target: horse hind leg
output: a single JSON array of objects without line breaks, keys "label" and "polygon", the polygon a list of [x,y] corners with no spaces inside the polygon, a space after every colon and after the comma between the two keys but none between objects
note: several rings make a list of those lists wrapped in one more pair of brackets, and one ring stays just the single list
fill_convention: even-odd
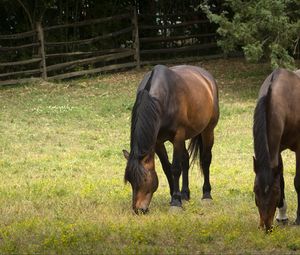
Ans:
[{"label": "horse hind leg", "polygon": [[182,183],[181,196],[182,200],[189,201],[190,197],[189,182],[189,175],[188,177],[189,171],[189,156],[188,152],[185,147],[184,153],[183,151],[182,168]]},{"label": "horse hind leg", "polygon": [[210,174],[210,166],[212,158],[212,153],[211,151],[213,146],[214,140],[214,134],[213,129],[207,129],[209,130],[204,130],[201,135],[202,135],[202,150],[200,150],[200,162],[202,169],[204,177],[203,191],[203,195],[202,199],[212,199],[211,193]]},{"label": "horse hind leg", "polygon": [[171,164],[169,161],[167,152],[164,144],[162,143],[163,144],[158,144],[156,145],[156,149],[155,151],[159,158],[164,172],[167,178],[169,186],[170,192],[171,197],[173,193],[173,185],[174,187],[173,180],[173,176],[171,170]]}]

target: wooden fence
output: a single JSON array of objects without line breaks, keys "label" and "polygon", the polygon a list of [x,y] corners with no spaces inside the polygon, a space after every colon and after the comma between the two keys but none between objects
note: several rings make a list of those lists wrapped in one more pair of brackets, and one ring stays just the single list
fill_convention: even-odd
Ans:
[{"label": "wooden fence", "polygon": [[[195,57],[208,58],[220,57],[220,51],[217,46],[215,29],[207,19],[178,20],[171,22],[168,15],[161,16],[139,15],[134,11],[120,15],[85,21],[48,27],[43,27],[41,23],[36,23],[36,30],[17,34],[5,35],[0,35],[0,86],[19,83],[26,83],[36,79],[57,80],[109,71],[132,68],[138,68],[142,65],[173,62],[185,62],[195,60]],[[115,24],[118,20],[121,28],[116,31],[107,31],[109,24]],[[91,30],[88,37],[84,37],[82,28]],[[191,17],[191,14],[183,14],[179,17]],[[105,31],[99,32],[99,23]]]}]

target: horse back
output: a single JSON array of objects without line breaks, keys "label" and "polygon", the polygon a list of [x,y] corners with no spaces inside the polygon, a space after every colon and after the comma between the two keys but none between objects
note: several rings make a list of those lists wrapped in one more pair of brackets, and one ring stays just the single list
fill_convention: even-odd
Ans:
[{"label": "horse back", "polygon": [[[219,114],[218,101],[218,93],[216,83],[210,74],[203,69],[193,66],[183,65],[169,68],[165,66],[155,66],[151,83],[150,94],[158,100],[162,108],[161,128],[167,132],[171,132],[175,133],[179,128],[185,128],[186,139],[196,136],[209,126],[213,128],[217,123]],[[140,89],[146,86],[141,84]]]},{"label": "horse back", "polygon": [[[294,150],[300,146],[300,132],[299,134],[300,126],[300,77],[293,72],[283,69],[279,69],[273,72],[275,76],[270,88],[267,110],[268,115],[267,119],[268,123],[269,138],[271,142],[273,137],[277,137],[280,133],[281,137],[281,150],[288,148]],[[270,148],[272,147],[272,144],[269,144]]]},{"label": "horse back", "polygon": [[210,73],[203,69],[199,67],[186,65],[176,66],[170,69],[179,77],[176,83],[176,93],[178,98],[178,102],[182,105],[182,110],[181,114],[186,114],[187,119],[190,121],[194,120],[198,123],[202,121],[199,120],[201,119],[206,122],[209,121],[206,125],[210,123],[216,124],[219,115],[218,98],[218,91],[216,83],[214,79]]}]

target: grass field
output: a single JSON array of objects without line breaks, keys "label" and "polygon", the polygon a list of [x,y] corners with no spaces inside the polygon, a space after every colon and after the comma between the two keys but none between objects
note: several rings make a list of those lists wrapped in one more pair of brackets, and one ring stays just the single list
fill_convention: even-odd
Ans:
[{"label": "grass field", "polygon": [[[136,88],[143,75],[151,67],[136,71],[105,75],[60,83],[40,83],[0,89],[0,254],[167,254],[260,254],[287,254],[300,253],[300,227],[289,226],[278,227],[269,235],[258,229],[258,213],[254,201],[253,188],[254,174],[252,168],[253,145],[252,136],[252,116],[259,87],[271,70],[264,64],[246,64],[241,58],[227,61],[221,60],[208,61],[194,64],[203,66],[214,75],[219,85],[221,115],[217,129],[211,169],[211,178],[213,202],[209,203],[200,201],[203,179],[196,165],[190,170],[191,201],[184,204],[184,210],[176,215],[168,212],[170,199],[167,182],[158,160],[156,165],[160,183],[150,206],[150,214],[143,216],[134,216],[131,212],[131,187],[123,182],[125,163],[121,149],[129,149],[130,116],[135,97]],[[284,160],[288,214],[291,221],[295,220],[296,210],[296,193],[293,186],[295,167],[294,154],[285,151]]]}]

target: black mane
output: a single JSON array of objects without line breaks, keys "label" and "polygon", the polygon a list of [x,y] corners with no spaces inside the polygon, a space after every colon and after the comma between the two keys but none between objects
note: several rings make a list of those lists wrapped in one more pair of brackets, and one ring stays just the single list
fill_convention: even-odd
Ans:
[{"label": "black mane", "polygon": [[125,181],[129,181],[133,185],[139,185],[144,175],[144,169],[139,162],[141,159],[149,153],[155,150],[155,145],[157,137],[160,121],[160,109],[159,104],[157,99],[153,97],[149,94],[153,72],[152,72],[150,77],[145,88],[138,92],[135,103],[133,107],[131,121],[131,130],[130,153],[128,162],[127,167],[125,173]]},{"label": "black mane", "polygon": [[267,107],[271,99],[272,84],[276,78],[278,73],[278,69],[271,74],[270,79],[267,90],[267,93],[261,97],[259,99],[256,106],[254,116],[253,132],[254,142],[254,150],[256,162],[257,167],[260,169],[259,175],[262,176],[261,181],[261,185],[268,185],[273,182],[273,177],[270,164],[270,158],[268,142],[267,129],[268,131],[267,114],[268,114]]},{"label": "black mane", "polygon": [[255,110],[254,117],[253,133],[254,141],[254,151],[257,164],[261,167],[265,168],[269,168],[270,166],[270,159],[268,143],[267,132],[267,125],[266,120],[267,114],[267,110],[266,108],[268,100],[267,95],[265,95],[258,100]]},{"label": "black mane", "polygon": [[148,91],[144,89],[137,94],[137,98],[132,111],[131,128],[131,140],[130,144],[131,148],[131,153],[134,158],[141,159],[152,150],[155,144],[158,130],[159,118],[159,113],[158,100],[150,95]]}]

